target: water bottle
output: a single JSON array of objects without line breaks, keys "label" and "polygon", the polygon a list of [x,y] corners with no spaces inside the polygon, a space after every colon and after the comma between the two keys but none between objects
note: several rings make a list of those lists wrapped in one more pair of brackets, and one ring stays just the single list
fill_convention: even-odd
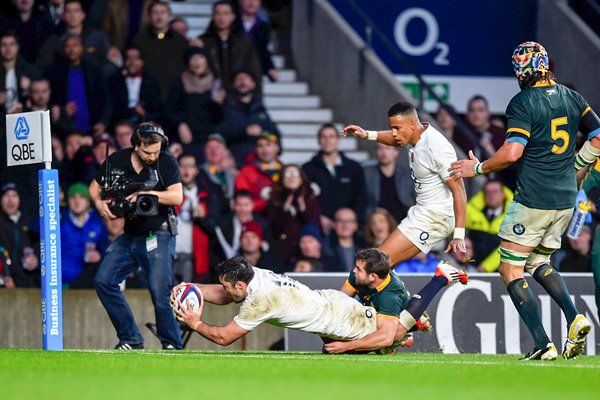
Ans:
[{"label": "water bottle", "polygon": [[93,242],[87,242],[85,245],[84,261],[85,263],[89,263],[90,262],[90,258],[89,257],[91,252],[95,250],[96,248],[96,244]]},{"label": "water bottle", "polygon": [[571,239],[576,239],[578,238],[585,223],[585,220],[591,208],[591,202],[586,200],[587,201],[581,201],[576,208],[569,225],[567,232],[567,237]]}]

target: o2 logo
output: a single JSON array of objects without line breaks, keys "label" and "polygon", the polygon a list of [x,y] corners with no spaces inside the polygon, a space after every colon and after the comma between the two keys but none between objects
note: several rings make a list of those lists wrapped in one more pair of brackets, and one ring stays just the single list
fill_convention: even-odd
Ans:
[{"label": "o2 logo", "polygon": [[[397,44],[403,52],[411,56],[422,56],[429,53],[434,49],[439,51],[432,62],[437,65],[450,65],[448,58],[449,48],[448,44],[439,41],[439,25],[435,16],[428,10],[421,8],[408,8],[398,16],[394,25],[394,37]],[[422,43],[416,45],[409,42],[406,35],[408,24],[414,19],[420,19],[425,23],[426,29],[426,34]]]}]

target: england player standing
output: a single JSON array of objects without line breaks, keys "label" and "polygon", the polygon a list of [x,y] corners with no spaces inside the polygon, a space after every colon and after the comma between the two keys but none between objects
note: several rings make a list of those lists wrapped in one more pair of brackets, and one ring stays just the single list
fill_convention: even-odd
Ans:
[{"label": "england player standing", "polygon": [[416,205],[410,208],[407,216],[398,227],[378,248],[390,256],[391,265],[413,258],[420,252],[429,253],[432,247],[444,240],[454,231],[454,237],[445,251],[456,250],[466,252],[464,241],[466,212],[466,195],[463,181],[451,179],[448,170],[452,162],[457,160],[456,152],[448,140],[438,131],[427,123],[419,120],[415,107],[409,102],[401,102],[392,106],[388,112],[389,131],[368,131],[356,125],[348,125],[341,131],[342,136],[351,135],[361,139],[373,140],[386,145],[404,147],[408,146],[410,167],[417,195]]},{"label": "england player standing", "polygon": [[[583,352],[586,336],[590,330],[590,322],[576,308],[561,276],[550,264],[551,254],[561,246],[561,237],[567,227],[572,214],[577,192],[575,172],[595,160],[600,154],[600,120],[580,94],[554,81],[554,76],[550,70],[547,52],[538,42],[526,42],[519,45],[513,53],[512,61],[521,91],[511,99],[507,108],[507,139],[501,148],[488,160],[481,162],[469,151],[470,160],[461,160],[452,164],[451,173],[457,180],[501,170],[518,161],[517,186],[514,199],[500,228],[500,273],[514,304],[533,337],[536,346],[522,360],[555,360],[558,352],[544,330],[535,298],[524,277],[524,268],[538,281],[564,311],[568,325],[568,335],[563,352],[564,359],[574,358]],[[588,139],[575,158],[575,139],[578,130],[588,135]]]}]

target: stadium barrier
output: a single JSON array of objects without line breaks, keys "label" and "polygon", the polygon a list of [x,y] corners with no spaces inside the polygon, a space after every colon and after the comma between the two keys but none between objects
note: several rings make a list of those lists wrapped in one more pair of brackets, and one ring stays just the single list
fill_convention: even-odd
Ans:
[{"label": "stadium barrier", "polygon": [[[533,348],[533,342],[527,329],[521,321],[501,279],[498,274],[475,273],[470,275],[470,282],[467,286],[457,285],[443,289],[428,307],[433,327],[432,333],[416,333],[414,344],[409,348],[398,351],[423,352],[505,354],[524,354]],[[600,323],[594,297],[594,281],[591,273],[566,273],[562,274],[579,311],[585,314],[592,324],[592,330],[588,336],[586,351],[588,355],[600,354],[597,334]],[[529,284],[538,300],[538,305],[546,331],[561,352],[566,334],[566,321],[558,306],[535,280],[527,276]],[[333,288],[338,290],[347,278],[347,274],[288,274],[313,289]],[[286,329],[285,336],[286,349],[296,351],[321,351],[322,341],[314,335]],[[400,275],[410,293],[416,293],[431,279],[429,274]]]},{"label": "stadium barrier", "polygon": [[[94,290],[63,290],[63,307],[64,349],[109,349],[115,346],[118,341],[113,327]],[[0,293],[0,348],[42,348],[40,289],[2,289]],[[225,348],[212,343],[196,334],[192,336],[186,348],[213,350],[221,349],[232,350],[268,350],[273,343],[282,340],[283,332],[280,328],[263,324],[244,338]],[[155,322],[154,309],[149,292],[145,290],[127,289],[125,294],[145,341],[145,347],[149,349],[161,349],[160,341],[144,326],[148,322]],[[216,306],[207,303],[204,308],[203,320],[211,324],[226,325],[237,313],[239,306],[234,304],[226,306]]]},{"label": "stadium barrier", "polygon": [[[468,286],[455,285],[442,290],[428,308],[433,323],[433,332],[429,334],[419,332],[415,336],[415,342],[410,348],[399,351],[427,352],[504,354],[520,354],[529,351],[533,346],[529,333],[519,317],[498,274],[470,274],[471,280]],[[64,326],[64,349],[111,349],[117,342],[115,332],[105,311],[93,290],[65,290],[63,294]],[[40,291],[35,289],[18,289],[14,290],[0,290],[0,348],[42,348],[41,323]],[[297,351],[321,351],[322,342],[318,336],[290,330],[284,330],[267,324],[263,324],[245,338],[225,348],[216,345],[194,334],[188,344],[187,349],[228,350],[266,350],[284,337],[287,349]],[[597,342],[597,331],[600,326],[594,298],[594,285],[591,273],[563,275],[577,306],[592,322],[593,328],[588,338],[586,354],[600,354]],[[544,324],[555,344],[561,349],[566,333],[566,323],[558,307],[533,279],[527,278],[538,301]],[[125,293],[145,341],[146,349],[160,348],[160,343],[144,325],[148,322],[154,322],[154,311],[148,290],[129,289]],[[346,274],[288,274],[314,289],[331,288],[339,289],[346,278]],[[238,305],[218,306],[205,304],[203,319],[211,324],[226,325],[238,312]],[[409,291],[416,292],[429,281],[430,275],[401,275]]]}]

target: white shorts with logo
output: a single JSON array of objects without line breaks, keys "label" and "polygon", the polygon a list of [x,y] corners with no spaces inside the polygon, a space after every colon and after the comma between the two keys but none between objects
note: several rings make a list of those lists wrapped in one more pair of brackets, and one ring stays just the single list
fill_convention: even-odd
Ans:
[{"label": "white shorts with logo", "polygon": [[505,240],[524,246],[536,248],[540,245],[549,249],[559,249],[561,246],[561,239],[563,234],[567,228],[573,212],[573,208],[558,210],[548,210],[531,208],[514,201],[509,204],[505,218],[499,230],[499,237]]},{"label": "white shorts with logo", "polygon": [[328,306],[321,310],[321,323],[325,325],[319,330],[321,336],[335,339],[348,340],[354,340],[362,338],[377,330],[377,311],[372,307],[362,305],[361,303],[338,290],[326,289],[316,291],[327,300]]},{"label": "white shorts with logo", "polygon": [[435,245],[444,240],[449,236],[454,228],[455,220],[453,216],[449,216],[441,213],[429,210],[424,207],[419,205],[415,205],[409,209],[407,217],[400,222],[398,228],[418,249],[427,254]]}]

